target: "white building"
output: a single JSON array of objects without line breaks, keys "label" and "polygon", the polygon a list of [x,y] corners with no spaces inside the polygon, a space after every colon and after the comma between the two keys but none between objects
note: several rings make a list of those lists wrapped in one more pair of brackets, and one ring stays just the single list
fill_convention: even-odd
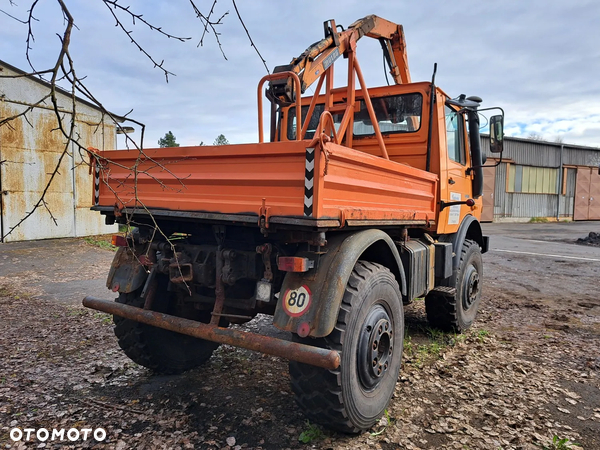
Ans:
[{"label": "white building", "polygon": [[[42,103],[35,104],[50,92],[49,84],[35,77],[26,76],[24,72],[0,60],[0,121],[30,110],[14,120],[0,125],[0,231],[0,242],[83,236],[109,233],[116,230],[115,226],[104,226],[104,218],[96,212],[90,211],[93,199],[93,178],[89,170],[89,156],[72,143],[68,144],[68,152],[64,154],[66,139],[57,128],[57,119],[49,99]],[[101,150],[116,148],[116,127],[95,105],[77,97],[76,102],[76,133],[83,148],[93,147]],[[68,93],[60,90],[57,94],[59,106],[66,128],[71,121],[72,101]],[[56,173],[44,196],[45,204],[40,205],[31,216],[18,226],[14,228],[34,207],[40,200],[54,171]]]}]

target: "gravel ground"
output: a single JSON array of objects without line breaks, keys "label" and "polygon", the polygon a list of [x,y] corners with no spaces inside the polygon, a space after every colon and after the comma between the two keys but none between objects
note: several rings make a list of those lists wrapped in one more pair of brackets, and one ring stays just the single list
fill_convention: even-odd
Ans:
[{"label": "gravel ground", "polygon": [[[481,311],[474,328],[464,335],[441,334],[427,326],[422,300],[406,308],[407,334],[403,366],[392,402],[380,424],[360,436],[348,436],[330,432],[307,422],[293,404],[286,361],[222,345],[206,365],[179,376],[157,376],[129,361],[118,348],[109,315],[50,301],[20,286],[16,278],[0,278],[0,444],[4,448],[112,448],[295,449],[529,449],[552,448],[553,438],[570,440],[566,448],[599,449],[600,443],[600,301],[597,294],[599,263],[491,253],[484,255],[486,281]],[[106,429],[106,440],[44,441],[12,442],[10,432],[13,428]],[[269,319],[263,317],[248,326],[261,329]]]}]

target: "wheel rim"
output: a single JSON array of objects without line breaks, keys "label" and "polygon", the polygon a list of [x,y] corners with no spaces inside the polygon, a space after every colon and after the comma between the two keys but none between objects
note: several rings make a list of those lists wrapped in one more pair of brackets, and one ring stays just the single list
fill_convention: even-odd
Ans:
[{"label": "wheel rim", "polygon": [[387,312],[382,305],[376,304],[370,310],[363,324],[358,344],[357,366],[360,380],[363,387],[367,390],[372,390],[377,387],[384,377],[391,364],[394,350],[393,345],[393,323]]},{"label": "wheel rim", "polygon": [[479,293],[479,274],[477,270],[473,265],[469,265],[465,274],[465,284],[463,292],[463,308],[466,312],[476,301],[478,297]]}]

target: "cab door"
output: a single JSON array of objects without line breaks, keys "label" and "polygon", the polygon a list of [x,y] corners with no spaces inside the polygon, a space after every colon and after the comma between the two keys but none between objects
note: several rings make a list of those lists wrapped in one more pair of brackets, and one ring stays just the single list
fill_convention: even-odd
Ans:
[{"label": "cab door", "polygon": [[[446,172],[441,174],[440,187],[441,202],[450,202],[465,201],[471,197],[471,176],[466,174],[469,166],[469,156],[467,150],[467,133],[464,115],[446,104],[444,108],[446,141]],[[472,209],[466,205],[455,205],[447,207],[440,213],[439,218],[440,223],[438,229],[446,233],[452,233],[457,231],[462,219]],[[442,156],[444,152],[440,152]]]}]

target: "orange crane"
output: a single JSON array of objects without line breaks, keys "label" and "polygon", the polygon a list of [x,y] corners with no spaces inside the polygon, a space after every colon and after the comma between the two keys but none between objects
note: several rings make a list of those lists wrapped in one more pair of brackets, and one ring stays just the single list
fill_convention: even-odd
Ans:
[{"label": "orange crane", "polygon": [[[411,82],[402,27],[375,16],[367,16],[343,30],[331,20],[324,23],[325,38],[309,47],[304,53],[260,80],[258,87],[258,143],[145,150],[143,154],[126,150],[94,153],[95,189],[93,209],[105,215],[107,223],[129,224],[132,231],[113,240],[119,247],[108,276],[107,287],[119,295],[116,302],[86,296],[83,305],[114,315],[116,335],[124,352],[134,361],[158,372],[180,372],[203,364],[221,342],[290,359],[290,381],[298,404],[311,420],[344,432],[363,432],[378,421],[391,399],[401,365],[404,331],[403,305],[423,296],[430,325],[461,333],[473,324],[481,298],[483,268],[481,255],[489,245],[480,225],[483,160],[479,135],[479,98],[462,96],[452,99],[432,81]],[[363,36],[379,39],[395,85],[367,88],[356,55],[356,43]],[[273,326],[291,333],[291,341],[227,327],[232,323],[245,323],[259,313],[273,315]],[[502,153],[503,114],[490,117],[491,152]],[[333,87],[333,67],[341,55],[348,61],[347,86]],[[270,142],[264,142],[263,97],[271,103]],[[301,96],[312,83],[317,83],[314,96]]]},{"label": "orange crane", "polygon": [[[342,55],[348,59],[348,76],[346,103],[334,106],[332,97],[328,96],[325,103],[325,111],[344,111],[344,116],[337,134],[343,135],[347,127],[352,126],[353,118],[352,110],[355,106],[355,77],[357,77],[362,88],[366,89],[363,75],[355,55],[357,41],[365,35],[379,40],[392,77],[396,84],[407,84],[411,81],[406,50],[403,27],[376,16],[370,15],[351,24],[348,29],[338,33],[335,21],[331,20],[324,23],[325,38],[310,46],[298,57],[293,59],[289,65],[275,67],[274,74],[290,72],[297,75],[300,83],[300,92],[304,93],[308,87],[318,80],[316,90],[317,94],[321,91],[323,83],[327,79],[327,92],[331,92],[333,85],[333,76],[334,62]],[[272,80],[267,93],[274,103],[281,105],[293,102],[298,91],[294,86],[294,79],[288,76],[284,78],[272,76],[267,78]],[[383,156],[388,159],[381,133],[377,131],[377,137]],[[347,147],[352,147],[352,135],[348,134],[346,142]],[[262,136],[262,123],[259,123],[259,135]],[[302,136],[306,133],[307,121],[302,131]],[[314,106],[309,111],[310,116]],[[370,112],[373,107],[369,104]],[[367,94],[366,101],[370,100]]]}]

